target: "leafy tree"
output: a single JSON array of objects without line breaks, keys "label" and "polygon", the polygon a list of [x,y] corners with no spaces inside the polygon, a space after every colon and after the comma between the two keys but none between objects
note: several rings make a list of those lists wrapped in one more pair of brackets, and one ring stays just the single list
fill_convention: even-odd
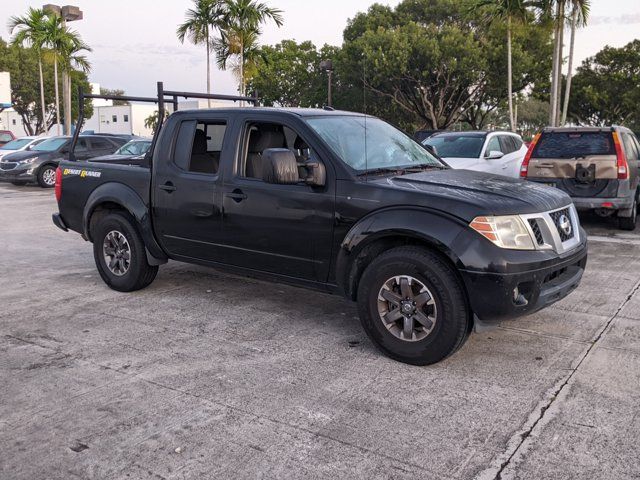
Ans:
[{"label": "leafy tree", "polygon": [[586,59],[578,69],[573,79],[569,108],[569,116],[580,124],[594,125],[598,126],[616,124],[624,125],[635,130],[640,130],[640,111],[637,107],[640,103],[640,40],[635,40],[620,49],[607,46],[594,56]]},{"label": "leafy tree", "polygon": [[[213,42],[212,33],[221,28],[223,20],[223,12],[224,0],[194,0],[194,8],[187,10],[185,21],[177,27],[176,35],[182,44],[186,38],[195,45],[199,45],[204,44],[206,49],[207,83],[207,93],[211,93],[210,55]],[[208,102],[210,108],[210,100]]]},{"label": "leafy tree", "polygon": [[275,105],[290,107],[318,107],[323,105],[327,98],[327,84],[326,77],[319,67],[321,60],[335,57],[338,48],[325,45],[319,52],[312,42],[307,41],[299,44],[292,40],[285,40],[274,46],[264,46],[260,47],[256,73],[249,82],[249,89],[258,92],[260,99],[264,105],[271,106]]},{"label": "leafy tree", "polygon": [[[46,15],[43,9],[39,9],[29,8],[27,14],[22,16],[12,16],[9,20],[8,27],[10,33],[15,33],[11,43],[17,46],[30,46],[35,52],[38,59],[40,97],[41,119],[46,118],[46,109],[44,91],[44,83],[42,61],[42,52],[46,41],[45,36],[45,27]],[[42,133],[38,129],[36,133]]]},{"label": "leafy tree", "polygon": [[239,80],[239,91],[241,95],[245,94],[247,80],[255,73],[259,54],[258,39],[261,34],[261,26],[269,21],[273,21],[279,28],[283,23],[282,11],[255,0],[225,0],[222,25],[220,29],[220,36],[214,43],[217,56],[217,65],[224,70],[231,67]]},{"label": "leafy tree", "polygon": [[[101,87],[100,90],[100,94],[103,95],[119,95],[124,96],[126,92],[122,89],[112,89]],[[113,105],[116,106],[129,105],[129,101],[117,100],[113,100]]]},{"label": "leafy tree", "polygon": [[[404,0],[394,9],[374,4],[367,13],[361,13],[351,20],[344,33],[345,40],[337,66],[338,90],[342,90],[342,104],[339,98],[334,103],[340,107],[353,105],[361,110],[366,98],[367,111],[379,115],[407,129],[419,128],[444,129],[463,119],[476,128],[481,127],[489,114],[509,98],[503,82],[507,76],[506,26],[498,22],[477,22],[477,14],[469,15],[468,4],[457,0]],[[512,52],[514,60],[513,91],[517,93],[531,87],[548,75],[539,65],[550,65],[550,40],[548,27],[533,25],[528,21],[523,24],[512,24]]]}]

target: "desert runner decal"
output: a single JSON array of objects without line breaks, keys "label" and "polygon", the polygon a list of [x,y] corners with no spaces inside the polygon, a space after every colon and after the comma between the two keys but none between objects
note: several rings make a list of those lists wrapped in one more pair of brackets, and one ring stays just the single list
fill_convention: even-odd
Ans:
[{"label": "desert runner decal", "polygon": [[82,178],[87,177],[91,177],[98,178],[102,175],[100,171],[87,170],[83,169],[65,168],[63,171],[63,175],[67,176],[68,175],[77,175]]}]

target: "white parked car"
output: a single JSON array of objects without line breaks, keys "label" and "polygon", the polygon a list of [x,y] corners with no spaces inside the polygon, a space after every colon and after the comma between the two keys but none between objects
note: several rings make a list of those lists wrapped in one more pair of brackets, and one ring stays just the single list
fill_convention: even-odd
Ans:
[{"label": "white parked car", "polygon": [[47,139],[48,137],[25,136],[20,138],[15,139],[7,143],[0,147],[0,159],[6,155],[12,153],[19,151],[25,151]]},{"label": "white parked car", "polygon": [[438,133],[424,140],[423,144],[431,149],[448,164],[453,168],[473,170],[513,177],[519,177],[519,170],[527,150],[521,137],[517,134],[509,132],[502,132],[470,131],[468,132],[444,132]]}]

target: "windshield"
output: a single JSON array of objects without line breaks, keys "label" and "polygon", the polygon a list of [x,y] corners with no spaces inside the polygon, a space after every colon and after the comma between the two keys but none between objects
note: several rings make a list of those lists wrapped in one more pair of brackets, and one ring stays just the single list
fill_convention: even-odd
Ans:
[{"label": "windshield", "polygon": [[[380,169],[398,169],[414,167],[429,167],[446,168],[441,162],[405,134],[380,119],[361,116],[326,116],[307,119],[308,123],[330,147],[337,156],[346,164],[357,171],[362,172]],[[366,124],[366,143],[365,140],[365,122]]]},{"label": "windshield", "polygon": [[0,150],[18,150],[30,143],[33,139],[25,138],[21,138],[23,139],[18,139],[11,141],[0,147]]},{"label": "windshield", "polygon": [[435,153],[442,158],[479,158],[485,138],[480,136],[458,135],[443,135],[431,137],[424,141],[423,144],[431,146],[435,148]]},{"label": "windshield", "polygon": [[151,141],[130,141],[118,149],[114,154],[121,155],[142,155],[146,153],[149,149],[151,145]]},{"label": "windshield", "polygon": [[62,146],[68,142],[68,138],[53,138],[44,141],[30,149],[34,151],[52,152],[58,150]]}]

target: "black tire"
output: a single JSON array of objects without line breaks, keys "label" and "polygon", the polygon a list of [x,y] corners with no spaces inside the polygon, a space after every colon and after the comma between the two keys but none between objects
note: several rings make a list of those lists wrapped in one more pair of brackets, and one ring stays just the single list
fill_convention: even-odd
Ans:
[{"label": "black tire", "polygon": [[628,231],[632,231],[636,229],[637,211],[637,202],[638,204],[637,197],[634,201],[630,217],[618,217],[618,224],[620,229]]},{"label": "black tire", "polygon": [[23,186],[27,184],[29,182],[25,181],[12,181],[11,183],[16,186]]},{"label": "black tire", "polygon": [[[123,212],[115,212],[102,217],[92,230],[94,258],[99,273],[104,282],[111,288],[117,291],[128,292],[143,289],[153,282],[158,272],[158,266],[152,266],[148,264],[144,244],[131,216]],[[126,261],[126,256],[123,252],[111,268],[107,262],[105,250],[106,246],[115,239],[120,239],[124,237],[120,252],[129,251],[129,263],[125,265]],[[119,236],[112,232],[116,232]]]},{"label": "black tire", "polygon": [[[429,365],[440,361],[457,351],[465,342],[469,335],[472,325],[470,311],[462,285],[452,268],[439,255],[421,247],[408,246],[394,248],[377,257],[367,268],[362,275],[358,288],[358,305],[361,322],[365,331],[371,340],[390,358],[413,365]],[[400,338],[386,326],[379,311],[379,294],[383,286],[394,277],[408,276],[427,289],[434,302],[437,309],[432,329],[424,338],[411,341]]]},{"label": "black tire", "polygon": [[51,164],[47,164],[39,168],[37,175],[37,181],[41,188],[53,188],[55,185],[55,178],[56,166]]}]

